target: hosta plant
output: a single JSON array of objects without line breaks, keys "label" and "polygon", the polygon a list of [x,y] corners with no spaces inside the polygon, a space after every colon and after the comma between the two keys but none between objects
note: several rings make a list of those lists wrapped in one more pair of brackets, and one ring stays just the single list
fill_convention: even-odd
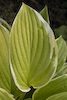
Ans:
[{"label": "hosta plant", "polygon": [[67,76],[66,71],[67,67],[65,62],[66,58],[66,51],[67,53],[66,43],[62,36],[55,40],[54,34],[52,30],[49,25],[49,19],[47,9],[47,5],[40,13],[40,14],[35,10],[23,3],[13,23],[12,27],[7,28],[8,24],[3,22],[1,18],[0,25],[0,72],[0,100],[42,100],[53,100],[53,98],[57,98],[56,100],[66,99],[67,97]]}]

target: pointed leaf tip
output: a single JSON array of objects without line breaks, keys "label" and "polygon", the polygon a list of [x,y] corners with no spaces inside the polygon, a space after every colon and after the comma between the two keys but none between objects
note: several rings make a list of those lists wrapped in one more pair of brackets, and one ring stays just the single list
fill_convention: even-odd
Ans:
[{"label": "pointed leaf tip", "polygon": [[52,78],[56,70],[57,64],[57,48],[54,36],[52,31],[48,24],[42,17],[38,12],[28,6],[24,4],[23,5],[19,11],[15,19],[11,30],[10,39],[10,64],[11,70],[13,77],[14,81],[17,86],[21,91],[26,92],[30,91],[30,86],[33,86],[34,88],[38,88],[42,87],[48,83]]},{"label": "pointed leaf tip", "polygon": [[50,23],[49,18],[47,5],[40,11],[40,13],[42,16],[46,21],[50,26]]}]

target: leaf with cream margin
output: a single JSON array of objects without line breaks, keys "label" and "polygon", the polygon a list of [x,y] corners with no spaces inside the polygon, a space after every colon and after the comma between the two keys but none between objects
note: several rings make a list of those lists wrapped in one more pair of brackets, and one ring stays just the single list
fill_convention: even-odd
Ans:
[{"label": "leaf with cream margin", "polygon": [[60,76],[51,80],[47,85],[42,88],[36,90],[34,93],[32,97],[32,100],[45,100],[49,97],[53,95],[58,93],[65,92],[67,91],[67,74]]},{"label": "leaf with cream margin", "polygon": [[17,87],[14,82],[13,77],[11,77],[11,94],[13,94],[15,99],[19,98],[17,97],[23,98],[24,98],[24,97],[26,93],[20,91]]},{"label": "leaf with cream margin", "polygon": [[10,73],[9,60],[9,54],[8,56],[9,50],[9,32],[6,28],[1,25],[0,26],[0,88],[2,88],[9,92],[10,94],[11,88],[11,84]]},{"label": "leaf with cream margin", "polygon": [[67,100],[67,92],[62,92],[64,93],[61,93],[53,95],[46,99],[47,100]]},{"label": "leaf with cream margin", "polygon": [[20,9],[16,17],[12,26],[10,37],[10,66],[14,81],[16,85],[21,91],[26,92],[30,91],[30,87],[37,88],[43,87],[45,85],[51,80],[55,73],[57,65],[57,60],[58,52],[57,47],[53,33],[53,32],[48,24],[37,11],[36,11],[23,3],[23,4]]},{"label": "leaf with cream margin", "polygon": [[12,95],[7,92],[7,91],[1,88],[0,89],[0,100],[15,100],[12,96]]},{"label": "leaf with cream margin", "polygon": [[67,46],[65,41],[62,37],[61,35],[60,37],[56,39],[56,41],[58,48],[58,63],[56,73],[57,75],[58,73],[62,68],[64,63],[65,63],[66,59],[67,50]]},{"label": "leaf with cream margin", "polygon": [[11,29],[10,25],[4,20],[5,19],[0,18],[0,24],[6,28],[6,30],[7,28],[9,32]]},{"label": "leaf with cream margin", "polygon": [[0,25],[0,72],[1,70],[0,75],[0,88],[2,88],[9,92],[10,94],[11,92],[14,96],[15,97],[19,96],[21,94],[21,90],[20,92],[17,87],[16,87],[12,78],[11,75],[9,63],[9,32],[4,26]]},{"label": "leaf with cream margin", "polygon": [[50,25],[50,23],[49,18],[47,5],[40,11],[40,13],[47,23]]},{"label": "leaf with cream margin", "polygon": [[64,64],[60,70],[57,74],[56,77],[66,74],[67,74],[67,62],[65,63]]}]

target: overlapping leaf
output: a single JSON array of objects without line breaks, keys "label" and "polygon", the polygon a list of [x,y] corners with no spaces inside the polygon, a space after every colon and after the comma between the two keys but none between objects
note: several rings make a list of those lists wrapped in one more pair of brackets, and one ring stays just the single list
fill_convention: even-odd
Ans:
[{"label": "overlapping leaf", "polygon": [[13,24],[10,36],[10,64],[11,70],[14,80],[15,83],[20,90],[26,92],[30,90],[30,86],[33,86],[34,88],[38,88],[43,86],[48,83],[53,76],[56,70],[57,64],[57,47],[52,30],[51,29],[47,23],[41,16],[40,14],[31,8],[24,4],[23,5],[20,10],[16,17],[16,18]]},{"label": "overlapping leaf", "polygon": [[65,41],[62,37],[61,35],[56,41],[56,42],[58,46],[58,63],[57,67],[56,74],[62,69],[63,65],[66,60],[67,48],[66,42]]},{"label": "overlapping leaf", "polygon": [[36,90],[33,95],[32,100],[45,100],[49,97],[53,95],[58,93],[65,92],[67,91],[67,74],[66,74],[64,75],[63,75],[59,77],[53,79],[44,87]]},{"label": "overlapping leaf", "polygon": [[9,54],[8,56],[9,50],[9,32],[6,28],[1,25],[0,26],[0,88],[2,88],[8,91],[9,93],[11,90],[11,83],[10,74],[9,61]]},{"label": "overlapping leaf", "polygon": [[14,99],[13,98],[11,95],[12,94],[10,94],[5,90],[1,88],[0,89],[0,100],[16,100]]},{"label": "overlapping leaf", "polygon": [[63,92],[63,93],[56,94],[46,99],[47,100],[67,100],[67,92]]},{"label": "overlapping leaf", "polygon": [[41,12],[40,13],[45,20],[46,20],[49,25],[50,25],[50,23],[49,18],[47,5],[41,10]]},{"label": "overlapping leaf", "polygon": [[25,94],[27,93],[23,92],[17,97],[19,97],[18,100],[24,100]]},{"label": "overlapping leaf", "polygon": [[11,29],[10,25],[4,20],[1,18],[0,19],[0,24],[4,26],[4,27],[10,31]]},{"label": "overlapping leaf", "polygon": [[24,97],[26,93],[21,92],[17,87],[14,82],[13,77],[11,77],[11,94],[13,94],[15,99],[19,98],[17,97],[23,98],[24,98]]},{"label": "overlapping leaf", "polygon": [[[0,72],[1,70],[0,75],[0,88],[2,88],[6,90],[10,93],[11,93],[16,97],[20,95],[21,93],[19,89],[18,91],[18,89],[14,83],[13,78],[12,79],[10,70],[9,61],[9,32],[4,26],[0,25]],[[25,93],[24,92],[24,94],[25,94]]]},{"label": "overlapping leaf", "polygon": [[67,74],[67,62],[65,63],[64,64],[60,70],[57,74],[56,77],[66,74]]}]

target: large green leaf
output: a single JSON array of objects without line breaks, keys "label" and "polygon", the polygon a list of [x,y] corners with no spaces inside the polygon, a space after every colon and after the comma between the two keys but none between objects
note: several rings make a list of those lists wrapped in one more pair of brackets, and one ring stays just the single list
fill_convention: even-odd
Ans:
[{"label": "large green leaf", "polygon": [[20,9],[20,10],[17,15],[14,22],[11,30],[10,39],[10,64],[11,70],[13,77],[15,83],[20,90],[26,92],[30,90],[30,86],[33,86],[35,88],[39,88],[45,85],[50,81],[54,74],[56,70],[57,64],[57,58],[58,54],[57,47],[53,33],[47,22],[42,18],[40,14],[31,8],[24,4],[23,5]]},{"label": "large green leaf", "polygon": [[1,25],[0,26],[0,88],[2,88],[8,91],[9,93],[11,90],[11,84],[10,73],[9,60],[9,54],[8,56],[9,50],[8,51],[9,47],[9,32],[6,28]]},{"label": "large green leaf", "polygon": [[16,97],[20,95],[21,93],[15,85],[13,79],[11,78],[11,74],[9,64],[9,32],[4,26],[0,25],[0,72],[1,70],[0,75],[0,88],[2,88],[6,90],[10,93],[11,93]]},{"label": "large green leaf", "polygon": [[63,65],[66,60],[67,48],[66,42],[65,41],[62,37],[61,35],[57,40],[56,38],[56,42],[58,46],[58,63],[57,67],[56,74],[60,71]]},{"label": "large green leaf", "polygon": [[0,88],[4,88],[6,90],[10,93],[11,93],[16,97],[20,95],[21,93],[20,89],[19,91],[15,84],[12,77],[11,76],[10,68],[9,63],[9,32],[4,26],[0,25],[0,72],[1,70],[0,75]]},{"label": "large green leaf", "polygon": [[63,93],[56,94],[52,96],[51,96],[45,100],[67,100],[67,92],[63,92]]},{"label": "large green leaf", "polygon": [[12,96],[12,95],[7,92],[7,91],[1,88],[0,89],[0,100],[15,100]]},{"label": "large green leaf", "polygon": [[42,88],[36,90],[33,95],[32,100],[45,100],[49,97],[53,95],[58,93],[65,92],[67,91],[67,74],[63,75],[59,77],[52,79],[47,85]]},{"label": "large green leaf", "polygon": [[47,4],[41,11],[40,13],[45,20],[46,20],[49,25],[50,25],[49,16],[48,15],[48,11]]}]

